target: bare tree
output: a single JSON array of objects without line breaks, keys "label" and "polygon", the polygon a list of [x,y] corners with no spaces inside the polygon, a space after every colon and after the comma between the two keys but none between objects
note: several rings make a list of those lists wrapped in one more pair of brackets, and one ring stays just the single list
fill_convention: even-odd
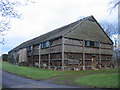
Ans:
[{"label": "bare tree", "polygon": [[109,4],[113,5],[111,6],[113,7],[109,8],[110,12],[111,13],[113,9],[114,9],[120,4],[120,0],[112,0]]},{"label": "bare tree", "polygon": [[11,28],[9,26],[10,20],[7,19],[9,18],[14,18],[12,17],[17,18],[21,17],[20,16],[17,12],[17,10],[16,12],[14,8],[15,4],[16,3],[11,2],[8,0],[0,0],[0,20],[1,18],[0,23],[0,43],[4,44],[3,43],[4,41],[3,35],[4,37],[4,32],[9,30]]},{"label": "bare tree", "polygon": [[15,1],[7,0],[0,0],[0,44],[3,44],[4,40],[3,36],[5,35],[4,32],[10,30],[10,19],[13,18],[17,18],[17,19],[21,18],[22,14],[18,12],[15,8],[15,7],[20,6],[24,6],[28,4],[28,2],[30,2],[35,3],[33,1],[29,0],[24,0],[24,2],[22,2],[19,0],[13,0]]},{"label": "bare tree", "polygon": [[9,26],[10,22],[10,21],[6,19],[4,19],[0,21],[0,44],[3,44],[4,40],[4,38],[3,38],[5,34],[5,32],[9,30],[10,28],[10,24]]},{"label": "bare tree", "polygon": [[120,60],[119,56],[120,58],[120,53],[118,45],[118,29],[117,24],[113,24],[106,21],[101,21],[100,23],[102,27],[110,38],[112,39],[114,44],[113,47],[113,62],[115,66],[119,66],[119,60],[120,62],[119,58]]},{"label": "bare tree", "polygon": [[112,35],[117,35],[118,31],[117,24],[115,24],[105,21],[101,21],[100,24],[107,34],[108,36],[112,38]]},{"label": "bare tree", "polygon": [[117,63],[119,67],[120,65],[120,10],[119,12],[120,6],[120,0],[112,0],[109,4],[113,6],[110,8],[109,7],[110,13],[114,10],[112,9],[115,9],[118,5],[118,36],[115,42],[116,47],[115,48],[114,53],[114,57],[116,58],[114,58],[116,62],[116,65]]},{"label": "bare tree", "polygon": [[113,49],[117,49],[118,47],[118,30],[117,23],[114,24],[106,21],[101,21],[100,24],[105,32],[106,32],[108,36],[112,39],[114,43],[114,47],[116,47]]}]

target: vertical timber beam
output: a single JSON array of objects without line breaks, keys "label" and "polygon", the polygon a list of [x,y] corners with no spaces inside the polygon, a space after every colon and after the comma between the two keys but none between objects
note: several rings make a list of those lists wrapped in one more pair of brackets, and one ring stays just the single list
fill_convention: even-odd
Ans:
[{"label": "vertical timber beam", "polygon": [[41,43],[39,46],[39,69],[41,66]]},{"label": "vertical timber beam", "polygon": [[62,37],[62,70],[64,70],[64,37]]},{"label": "vertical timber beam", "polygon": [[[118,48],[120,48],[120,4],[118,4]],[[119,57],[120,57],[120,56],[119,55]],[[118,61],[119,61],[119,60],[118,59]],[[117,61],[117,63],[118,63],[118,62]]]},{"label": "vertical timber beam", "polygon": [[[112,56],[111,60],[112,58],[111,63],[113,64],[111,64],[114,69],[114,65],[112,61],[114,60],[114,56],[113,55],[114,55],[113,50],[113,43],[112,45]],[[118,63],[118,62],[117,61],[117,63]]]},{"label": "vertical timber beam", "polygon": [[49,49],[48,60],[48,69],[50,69],[50,40],[49,42]]},{"label": "vertical timber beam", "polygon": [[85,49],[84,51],[85,45],[85,41],[83,39],[83,50],[82,48],[83,52],[83,70],[85,70]]},{"label": "vertical timber beam", "polygon": [[33,56],[33,46],[31,46],[31,54],[32,66],[34,65]]},{"label": "vertical timber beam", "polygon": [[99,68],[101,68],[101,43],[99,41],[99,59],[100,63]]}]

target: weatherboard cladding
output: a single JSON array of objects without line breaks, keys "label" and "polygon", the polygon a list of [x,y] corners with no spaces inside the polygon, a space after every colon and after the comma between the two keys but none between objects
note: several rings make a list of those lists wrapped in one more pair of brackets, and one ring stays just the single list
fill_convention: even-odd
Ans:
[{"label": "weatherboard cladding", "polygon": [[45,41],[53,39],[59,37],[63,36],[66,37],[78,39],[83,40],[87,40],[99,42],[113,44],[112,40],[110,39],[98,23],[93,16],[88,16],[90,17],[87,17],[83,19],[77,21],[70,24],[54,30],[45,34],[30,40],[23,43],[18,46],[11,51],[15,51],[13,50],[17,51],[22,48],[29,47],[27,46],[39,44]]}]

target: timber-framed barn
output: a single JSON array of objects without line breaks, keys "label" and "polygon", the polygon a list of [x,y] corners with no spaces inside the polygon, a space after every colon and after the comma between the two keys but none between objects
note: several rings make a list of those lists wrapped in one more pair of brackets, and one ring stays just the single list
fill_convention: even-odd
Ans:
[{"label": "timber-framed barn", "polygon": [[21,44],[15,48],[8,52],[9,58],[9,62],[14,63],[18,63],[25,62],[29,65],[27,66],[36,66],[51,69],[53,69],[58,70],[56,69],[63,70],[78,70],[96,67],[98,68],[111,66],[112,55],[113,49],[113,43],[112,41],[104,31],[102,28],[93,16],[89,16],[87,17],[77,21],[70,24],[54,30],[45,34],[25,42]]}]

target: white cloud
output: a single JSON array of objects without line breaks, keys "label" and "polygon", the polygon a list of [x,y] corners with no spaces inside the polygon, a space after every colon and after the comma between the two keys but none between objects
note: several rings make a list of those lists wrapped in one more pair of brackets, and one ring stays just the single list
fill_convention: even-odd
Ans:
[{"label": "white cloud", "polygon": [[65,25],[73,22],[79,19],[80,16],[88,16],[93,15],[98,21],[106,19],[107,20],[111,22],[112,21],[116,21],[117,14],[117,10],[116,10],[110,15],[108,11],[106,10],[109,8],[108,4],[109,0],[34,0],[37,2],[33,4],[31,3],[29,3],[29,5],[22,7],[16,7],[20,10],[19,11],[23,13],[23,19],[20,20],[12,19],[12,28],[5,37],[4,53],[10,50],[21,43],[27,40],[31,39],[47,32]]}]

